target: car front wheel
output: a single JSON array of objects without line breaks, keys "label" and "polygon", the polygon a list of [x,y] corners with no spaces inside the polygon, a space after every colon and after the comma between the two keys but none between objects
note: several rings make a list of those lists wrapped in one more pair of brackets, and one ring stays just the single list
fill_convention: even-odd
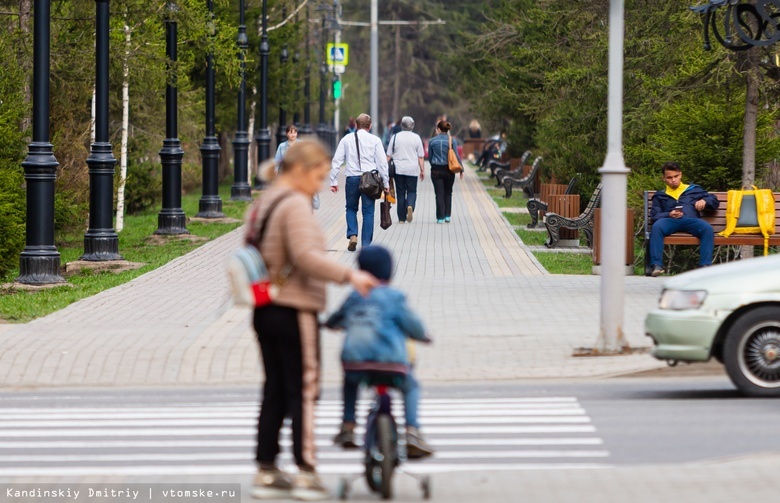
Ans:
[{"label": "car front wheel", "polygon": [[751,396],[780,397],[780,306],[767,306],[752,310],[738,318],[726,334],[724,349],[725,366],[730,378],[740,391]]}]

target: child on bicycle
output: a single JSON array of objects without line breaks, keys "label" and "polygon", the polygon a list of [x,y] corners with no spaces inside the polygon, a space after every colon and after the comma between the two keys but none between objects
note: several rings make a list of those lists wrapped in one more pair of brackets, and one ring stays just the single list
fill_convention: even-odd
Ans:
[{"label": "child on bicycle", "polygon": [[425,441],[420,432],[417,414],[420,392],[419,385],[413,374],[407,351],[407,338],[430,343],[420,318],[408,307],[404,294],[388,285],[392,274],[392,259],[388,250],[379,246],[367,246],[362,248],[358,258],[359,269],[372,273],[382,284],[371,291],[367,298],[353,291],[339,309],[325,323],[330,328],[344,328],[346,335],[341,356],[344,371],[343,398],[344,403],[343,420],[340,432],[334,439],[334,443],[345,448],[356,448],[354,433],[356,421],[356,403],[360,384],[368,380],[373,372],[387,372],[405,376],[398,387],[403,392],[405,411],[407,451],[408,458],[421,458],[433,454],[433,450]]}]

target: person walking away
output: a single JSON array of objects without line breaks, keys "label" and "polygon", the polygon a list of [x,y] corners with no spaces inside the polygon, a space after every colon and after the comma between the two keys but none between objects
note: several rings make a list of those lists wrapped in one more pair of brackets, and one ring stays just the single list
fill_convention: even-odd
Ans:
[{"label": "person walking away", "polygon": [[652,226],[650,240],[650,254],[651,276],[656,277],[664,274],[663,261],[663,242],[665,237],[676,232],[686,232],[700,239],[700,267],[712,265],[714,246],[714,232],[712,226],[701,218],[700,212],[706,209],[715,211],[719,205],[718,198],[698,185],[682,183],[682,170],[676,162],[667,162],[662,167],[662,175],[666,186],[664,190],[655,193],[652,200],[650,215]]},{"label": "person walking away", "polygon": [[[326,148],[316,140],[299,140],[289,147],[281,162],[279,173],[272,185],[252,206],[247,241],[257,246],[267,267],[271,280],[278,289],[272,303],[255,309],[253,319],[265,374],[262,403],[258,421],[256,456],[258,471],[250,495],[259,499],[291,497],[303,500],[327,499],[328,493],[316,473],[314,418],[315,401],[319,391],[319,338],[317,314],[326,306],[326,282],[348,283],[364,296],[379,282],[369,273],[352,269],[328,258],[325,251],[325,238],[311,210],[311,198],[328,175],[330,158]],[[276,458],[280,451],[279,437],[284,418],[290,416],[292,421],[293,455],[299,471],[294,480],[276,466]],[[266,178],[274,179],[274,164],[269,162],[263,173]]]},{"label": "person walking away", "polygon": [[344,373],[343,396],[344,407],[342,427],[333,442],[345,448],[356,448],[354,433],[356,422],[355,410],[360,385],[379,375],[395,378],[404,398],[407,453],[410,458],[419,458],[432,455],[433,450],[422,437],[417,416],[420,393],[420,386],[413,374],[406,346],[407,340],[411,339],[427,343],[431,342],[427,336],[420,318],[410,309],[402,292],[389,286],[392,273],[392,257],[387,249],[379,246],[369,246],[362,249],[358,256],[359,269],[369,272],[382,282],[366,298],[353,291],[338,310],[330,316],[326,323],[329,328],[345,329],[346,334],[341,356]]},{"label": "person walking away", "polygon": [[[449,122],[442,120],[437,124],[435,137],[431,139],[428,149],[429,161],[431,165],[431,179],[434,187],[436,202],[436,219],[438,224],[451,222],[452,208],[452,195],[455,178],[455,174],[450,171],[448,165],[448,154],[451,144],[462,168],[462,162],[458,154],[456,138],[451,137],[449,133],[452,127]],[[463,170],[459,175],[460,179],[464,177]]]},{"label": "person walking away", "polygon": [[377,170],[382,178],[385,190],[389,191],[389,180],[387,158],[381,140],[377,137],[369,133],[372,123],[369,114],[360,114],[356,120],[357,129],[355,133],[348,135],[341,139],[334,155],[331,166],[330,178],[331,192],[338,193],[338,176],[341,165],[346,163],[346,178],[345,187],[347,236],[349,251],[355,251],[357,247],[358,229],[357,214],[359,207],[362,207],[362,230],[360,234],[361,246],[368,246],[372,243],[374,228],[375,200],[368,196],[360,193],[359,186],[362,173]]},{"label": "person walking away", "polygon": [[479,123],[475,118],[469,123],[469,138],[477,139],[482,137],[482,132],[481,127]]},{"label": "person walking away", "polygon": [[397,205],[396,205],[399,223],[412,222],[414,209],[416,205],[418,176],[422,181],[424,177],[424,153],[422,141],[419,135],[412,132],[415,123],[412,117],[406,116],[400,120],[402,131],[392,137],[387,150],[387,156],[388,162],[392,159],[395,165],[395,182]]}]

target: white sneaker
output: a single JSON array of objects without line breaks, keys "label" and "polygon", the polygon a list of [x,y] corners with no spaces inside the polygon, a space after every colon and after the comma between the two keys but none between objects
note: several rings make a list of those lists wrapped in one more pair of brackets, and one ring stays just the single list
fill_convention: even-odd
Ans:
[{"label": "white sneaker", "polygon": [[294,499],[304,501],[316,501],[328,499],[330,495],[327,489],[322,482],[316,472],[311,472],[301,471],[297,475],[293,484],[293,488],[290,494]]},{"label": "white sneaker", "polygon": [[260,469],[254,481],[254,483],[250,491],[250,495],[256,499],[280,499],[290,497],[293,486],[291,478],[287,473],[278,469],[266,470]]}]

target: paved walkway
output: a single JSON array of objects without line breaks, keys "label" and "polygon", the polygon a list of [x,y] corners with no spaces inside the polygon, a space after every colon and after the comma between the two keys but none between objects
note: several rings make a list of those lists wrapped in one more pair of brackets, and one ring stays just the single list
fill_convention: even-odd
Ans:
[{"label": "paved walkway", "polygon": [[[434,346],[421,349],[419,375],[425,382],[505,379],[609,376],[662,365],[647,355],[589,358],[571,357],[575,348],[595,344],[599,326],[599,276],[550,276],[521,242],[485,190],[473,171],[455,184],[453,223],[435,224],[433,189],[429,180],[422,181],[413,224],[395,224],[385,232],[377,226],[375,242],[390,247],[396,260],[395,285],[408,292],[411,304],[421,313],[435,341]],[[253,384],[260,380],[257,350],[247,311],[230,306],[223,263],[240,241],[239,229],[133,281],[78,302],[54,314],[23,325],[0,326],[0,381],[6,389],[47,386],[93,386]],[[626,278],[625,336],[633,347],[649,345],[642,328],[645,313],[656,304],[661,281],[643,277]],[[352,265],[356,255],[346,251],[343,191],[336,195],[323,191],[318,215],[326,234],[329,253],[338,261]],[[341,337],[327,332],[323,336],[324,382],[337,383],[341,377],[337,358]],[[344,287],[331,288],[330,309],[348,292]]]}]

